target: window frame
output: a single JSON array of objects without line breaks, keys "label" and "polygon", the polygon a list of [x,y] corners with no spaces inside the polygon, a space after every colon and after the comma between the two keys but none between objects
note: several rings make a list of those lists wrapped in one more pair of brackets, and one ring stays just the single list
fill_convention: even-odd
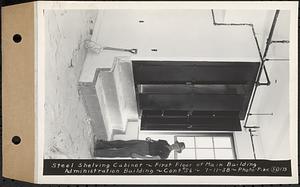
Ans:
[{"label": "window frame", "polygon": [[[235,142],[234,138],[233,133],[200,133],[198,134],[182,134],[174,135],[174,142],[178,140],[176,139],[179,137],[194,137],[194,141],[195,141],[195,137],[212,137],[213,146],[213,148],[206,148],[209,149],[213,149],[214,154],[214,158],[211,159],[215,160],[219,160],[215,158],[215,149],[219,149],[214,147],[214,139],[213,137],[229,137],[231,141],[231,148],[227,148],[230,149],[231,149],[233,153],[233,159],[237,159],[237,155],[235,146]],[[174,155],[174,159],[177,160],[178,160],[178,156],[177,158],[178,153],[175,150]],[[196,152],[195,150],[195,160],[202,160],[200,159],[196,159],[197,157]],[[187,148],[190,149],[197,149],[196,146],[194,148]],[[221,149],[223,148],[218,148]],[[196,145],[196,141],[195,144]],[[201,149],[200,147],[199,149]],[[205,149],[204,147],[203,149]],[[225,147],[224,149],[226,149]]]}]

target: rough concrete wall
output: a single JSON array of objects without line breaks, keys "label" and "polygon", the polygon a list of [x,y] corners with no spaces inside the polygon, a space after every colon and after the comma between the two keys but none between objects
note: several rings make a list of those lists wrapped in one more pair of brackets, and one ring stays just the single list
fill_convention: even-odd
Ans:
[{"label": "rough concrete wall", "polygon": [[82,68],[86,53],[83,45],[83,41],[90,37],[90,30],[93,26],[96,17],[97,11],[61,10],[47,10],[45,13],[45,21],[46,25],[45,32],[46,65],[45,86],[46,87],[45,94],[45,158],[86,158],[90,157],[90,153],[89,148],[91,144],[92,134],[92,130],[89,118],[83,105],[82,99],[79,95],[77,85]]}]

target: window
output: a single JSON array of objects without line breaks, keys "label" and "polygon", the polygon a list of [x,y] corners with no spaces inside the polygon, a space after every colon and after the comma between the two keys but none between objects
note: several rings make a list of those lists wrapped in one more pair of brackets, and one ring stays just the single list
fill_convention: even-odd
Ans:
[{"label": "window", "polygon": [[212,159],[235,159],[236,157],[235,150],[233,144],[233,139],[232,134],[199,134],[201,135],[193,136],[175,136],[175,140],[179,141],[180,142],[184,142],[186,148],[181,152],[183,153],[175,153],[174,156],[175,159],[207,159],[205,160]]}]

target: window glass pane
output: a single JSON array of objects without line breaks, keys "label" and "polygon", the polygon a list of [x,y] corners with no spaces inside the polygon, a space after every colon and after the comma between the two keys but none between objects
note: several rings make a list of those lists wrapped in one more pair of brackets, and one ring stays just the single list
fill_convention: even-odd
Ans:
[{"label": "window glass pane", "polygon": [[231,142],[231,138],[229,137],[214,137],[214,144],[215,148],[231,148],[232,146]]},{"label": "window glass pane", "polygon": [[185,144],[185,147],[188,148],[195,148],[194,139],[194,137],[177,137],[177,141],[182,142],[186,143]]},{"label": "window glass pane", "polygon": [[212,137],[196,137],[196,147],[199,148],[213,148],[213,146]]},{"label": "window glass pane", "polygon": [[197,159],[214,159],[214,154],[213,149],[196,149]]},{"label": "window glass pane", "polygon": [[216,159],[234,159],[234,157],[232,149],[215,149]]},{"label": "window glass pane", "polygon": [[[184,142],[187,148],[183,150],[182,153],[177,153],[173,154],[175,155],[177,159],[235,159],[234,148],[233,146],[232,148],[232,137],[229,135],[220,136],[212,134],[205,134],[205,136],[201,135],[197,136],[189,136],[177,137],[176,139],[181,142]],[[172,155],[168,158],[172,159]]]},{"label": "window glass pane", "polygon": [[180,153],[176,153],[177,155],[177,159],[195,159],[195,149],[185,149]]}]

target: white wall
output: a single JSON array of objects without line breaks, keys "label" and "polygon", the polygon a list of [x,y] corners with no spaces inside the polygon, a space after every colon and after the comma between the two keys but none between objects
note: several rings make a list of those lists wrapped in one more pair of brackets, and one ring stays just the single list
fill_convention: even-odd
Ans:
[{"label": "white wall", "polygon": [[[92,40],[104,46],[127,48],[138,48],[138,55],[133,55],[129,53],[105,51],[100,54],[88,54],[80,81],[85,82],[90,81],[94,72],[96,67],[112,67],[113,59],[117,56],[127,56],[133,59],[169,59],[178,60],[182,59],[203,60],[208,60],[259,61],[259,58],[253,37],[252,32],[250,27],[213,26],[211,10],[103,10],[99,12]],[[150,50],[153,48],[158,49],[157,53]],[[143,19],[144,23],[138,21]]]},{"label": "white wall", "polygon": [[281,62],[268,62],[266,67],[267,67],[271,81],[271,85],[267,87],[259,87],[254,101],[252,113],[273,113],[273,115],[259,116],[253,116],[250,118],[256,118],[256,125],[260,126],[259,133],[258,135],[261,141],[260,142],[263,147],[264,153],[260,156],[268,158],[277,159],[289,158],[289,115],[289,69],[288,62],[279,61]]},{"label": "white wall", "polygon": [[[254,138],[255,140],[255,146],[258,150],[258,158],[277,159],[290,159],[289,133],[290,129],[289,118],[289,67],[289,61],[267,61],[265,64],[271,81],[271,85],[267,87],[263,86],[258,87],[252,108],[251,113],[264,113],[269,114],[273,113],[273,115],[254,116],[250,117],[249,125],[261,126]],[[278,18],[277,24],[274,31],[273,40],[289,40],[289,12],[285,11],[281,11]],[[289,58],[289,44],[272,44],[269,51],[267,58]],[[262,83],[266,79],[263,77]]]},{"label": "white wall", "polygon": [[275,10],[226,10],[225,13],[224,18],[224,22],[227,23],[249,23],[254,25],[254,27],[259,44],[262,51],[263,51],[266,43],[266,39],[267,39],[272,22],[274,16]]},{"label": "white wall", "polygon": [[[269,87],[262,86],[258,87],[252,108],[251,113],[273,113],[273,116],[250,116],[248,122],[247,126],[260,126],[260,129],[254,134],[253,139],[257,158],[266,159],[289,159],[289,94],[288,89],[289,91],[289,61],[267,61],[266,66],[271,82]],[[249,11],[245,10],[241,11],[234,10],[230,10],[224,12],[224,22],[231,23],[251,23],[253,24],[258,37],[262,52],[264,51],[266,39],[267,39],[275,11],[273,10],[266,11],[262,10]],[[249,132],[245,130],[244,131],[235,133],[237,155],[241,159],[253,158],[253,152]],[[289,12],[287,11],[281,10],[279,15],[273,36],[273,40],[289,40]],[[288,59],[289,55],[289,44],[271,44],[269,50],[267,57],[271,59],[278,58]],[[261,82],[266,82],[266,77],[262,73]],[[258,16],[262,19],[257,19]]]},{"label": "white wall", "polygon": [[252,149],[251,140],[248,132],[244,129],[243,128],[241,132],[234,132],[233,134],[235,146],[236,154],[238,159],[252,159],[254,158]]}]

